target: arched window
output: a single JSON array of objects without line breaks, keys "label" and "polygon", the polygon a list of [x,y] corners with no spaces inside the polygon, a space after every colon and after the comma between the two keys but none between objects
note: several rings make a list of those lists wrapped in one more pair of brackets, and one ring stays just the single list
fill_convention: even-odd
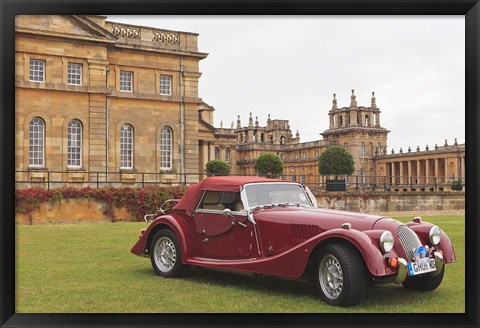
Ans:
[{"label": "arched window", "polygon": [[121,127],[120,136],[120,169],[133,169],[133,128],[130,124],[125,124]]},{"label": "arched window", "polygon": [[365,146],[364,142],[361,142],[360,147],[360,158],[365,158]]},{"label": "arched window", "polygon": [[29,128],[29,167],[43,167],[45,164],[45,154],[44,150],[45,140],[45,124],[43,120],[39,117],[35,117],[30,121]]},{"label": "arched window", "polygon": [[280,139],[280,143],[281,145],[285,145],[285,136],[281,136]]},{"label": "arched window", "polygon": [[230,161],[230,148],[227,147],[225,150],[225,160],[228,164]]},{"label": "arched window", "polygon": [[219,160],[220,158],[220,149],[219,147],[215,147],[214,150],[214,158],[215,160]]},{"label": "arched window", "polygon": [[360,181],[363,186],[365,183],[365,170],[366,169],[362,168],[360,170]]},{"label": "arched window", "polygon": [[382,155],[381,145],[379,142],[376,147],[376,155],[380,156],[381,155]]},{"label": "arched window", "polygon": [[173,143],[172,136],[172,131],[169,127],[165,127],[161,129],[160,142],[160,169],[163,170],[171,170],[172,168],[172,147]]},{"label": "arched window", "polygon": [[80,121],[76,120],[71,120],[68,125],[68,155],[67,166],[77,168],[81,167],[82,153],[82,125]]}]

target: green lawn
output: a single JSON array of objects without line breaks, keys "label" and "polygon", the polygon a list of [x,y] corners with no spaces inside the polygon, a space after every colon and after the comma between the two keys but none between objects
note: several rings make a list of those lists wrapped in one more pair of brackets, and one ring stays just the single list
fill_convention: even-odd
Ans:
[{"label": "green lawn", "polygon": [[[362,303],[358,306],[347,309],[329,306],[317,299],[312,284],[304,281],[269,278],[260,279],[250,275],[222,272],[203,269],[193,269],[187,277],[179,279],[166,279],[155,274],[148,259],[135,256],[129,252],[145,223],[105,223],[83,224],[16,225],[16,313],[184,313],[199,312],[250,313],[259,312],[266,313],[405,313],[412,312],[465,313],[465,219],[462,215],[441,217],[423,217],[424,220],[436,223],[446,231],[454,245],[458,262],[447,266],[445,278],[441,286],[436,291],[424,293],[409,291],[395,284],[369,287]],[[398,218],[404,222],[412,218]]]}]

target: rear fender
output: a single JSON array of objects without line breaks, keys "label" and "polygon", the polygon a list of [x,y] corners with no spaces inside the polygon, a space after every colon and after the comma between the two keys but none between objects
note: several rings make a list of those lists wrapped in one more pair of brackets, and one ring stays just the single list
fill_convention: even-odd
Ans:
[{"label": "rear fender", "polygon": [[136,243],[131,249],[131,252],[136,255],[144,255],[150,243],[151,239],[157,231],[163,228],[168,228],[174,232],[177,237],[180,246],[182,257],[182,262],[185,262],[189,258],[193,256],[193,248],[191,234],[187,224],[183,220],[182,218],[178,218],[173,215],[163,215],[152,221]]},{"label": "rear fender", "polygon": [[[454,251],[453,246],[447,234],[441,228],[441,240],[437,247],[440,250],[442,250],[444,263],[452,263],[456,261],[456,256]],[[431,228],[434,224],[427,222],[410,222],[406,225],[411,229],[417,234],[423,245],[428,245],[432,246],[429,236],[429,232]]]}]

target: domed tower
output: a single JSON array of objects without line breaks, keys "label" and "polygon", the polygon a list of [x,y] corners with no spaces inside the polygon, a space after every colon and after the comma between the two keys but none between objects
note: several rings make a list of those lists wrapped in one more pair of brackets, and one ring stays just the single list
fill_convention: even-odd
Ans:
[{"label": "domed tower", "polygon": [[333,94],[332,107],[329,113],[329,129],[320,134],[328,144],[342,146],[352,154],[355,162],[355,171],[354,175],[364,176],[374,176],[378,174],[375,171],[374,164],[372,159],[376,156],[386,154],[387,146],[387,136],[390,131],[382,127],[380,123],[380,110],[376,104],[375,92],[372,92],[371,103],[369,107],[359,106],[358,107],[355,92],[352,88],[349,107],[338,108],[337,103],[336,94]]}]

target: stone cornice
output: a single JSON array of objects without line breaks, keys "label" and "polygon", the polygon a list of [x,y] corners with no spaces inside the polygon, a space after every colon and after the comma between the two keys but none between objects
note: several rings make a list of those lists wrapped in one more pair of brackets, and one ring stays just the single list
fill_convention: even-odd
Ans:
[{"label": "stone cornice", "polygon": [[64,39],[73,40],[76,42],[98,43],[109,44],[115,44],[116,40],[110,39],[105,37],[89,36],[73,34],[62,33],[58,33],[53,31],[43,31],[25,28],[16,27],[16,33],[21,35],[22,34],[28,35],[30,37],[36,38],[41,37],[57,39]]}]

